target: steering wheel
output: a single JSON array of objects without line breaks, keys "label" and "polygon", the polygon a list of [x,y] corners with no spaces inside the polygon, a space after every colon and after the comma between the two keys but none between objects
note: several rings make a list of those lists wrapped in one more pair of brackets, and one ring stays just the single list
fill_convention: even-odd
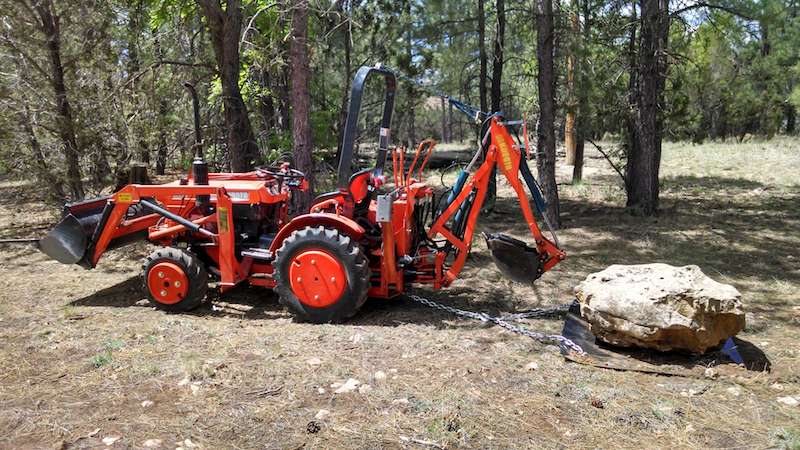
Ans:
[{"label": "steering wheel", "polygon": [[293,169],[286,166],[262,166],[256,168],[257,173],[262,174],[269,175],[278,179],[282,182],[285,182],[288,186],[293,187],[300,186],[305,178],[304,173],[296,169]]}]

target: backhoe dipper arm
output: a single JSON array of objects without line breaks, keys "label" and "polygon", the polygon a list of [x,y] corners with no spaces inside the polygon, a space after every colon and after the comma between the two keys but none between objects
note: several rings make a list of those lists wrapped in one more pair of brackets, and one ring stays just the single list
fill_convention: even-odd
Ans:
[{"label": "backhoe dipper arm", "polygon": [[[489,178],[494,167],[498,167],[515,191],[524,217],[535,242],[536,249],[542,262],[542,272],[547,271],[564,259],[566,255],[559,247],[543,235],[537,223],[522,182],[519,177],[520,166],[523,162],[521,152],[498,117],[493,117],[490,124],[490,144],[484,161],[475,171],[447,207],[435,221],[428,234],[432,237],[440,235],[447,239],[457,251],[455,258],[450,266],[443,274],[442,284],[446,286],[456,279],[463,267],[471,246],[479,213],[487,194]],[[445,226],[458,211],[467,214],[463,236],[459,237],[454,231]],[[467,205],[466,211],[462,211],[465,201]],[[467,201],[471,198],[472,202]]]}]

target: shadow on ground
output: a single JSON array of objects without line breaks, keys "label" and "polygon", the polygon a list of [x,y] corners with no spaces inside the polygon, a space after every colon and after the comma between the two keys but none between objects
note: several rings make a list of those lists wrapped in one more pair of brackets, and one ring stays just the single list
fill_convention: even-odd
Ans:
[{"label": "shadow on ground", "polygon": [[[384,299],[370,298],[354,317],[347,321],[342,325],[359,326],[382,326],[393,327],[408,324],[431,326],[439,328],[479,328],[492,326],[481,322],[461,322],[452,314],[420,305],[402,297],[392,299]],[[228,317],[253,320],[292,319],[291,315],[278,301],[277,295],[269,289],[241,285],[222,295],[211,293],[209,297],[211,301],[192,311],[184,314],[206,317]],[[107,307],[127,308],[138,307],[150,307],[142,292],[141,278],[136,276],[68,303],[72,306]],[[478,310],[494,315],[509,314],[515,312],[504,307],[503,303],[474,302],[468,292],[454,289],[446,291],[446,299],[440,300],[451,306],[464,309]],[[420,292],[425,296],[436,300],[436,292]]]}]

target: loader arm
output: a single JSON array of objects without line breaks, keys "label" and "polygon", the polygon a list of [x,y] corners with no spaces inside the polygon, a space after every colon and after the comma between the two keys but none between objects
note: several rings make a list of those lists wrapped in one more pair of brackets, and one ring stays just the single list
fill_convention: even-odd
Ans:
[{"label": "loader arm", "polygon": [[[466,181],[459,191],[454,190],[448,205],[433,223],[428,233],[430,237],[442,236],[452,245],[447,246],[448,251],[455,252],[452,262],[442,274],[442,284],[446,286],[452,283],[462,270],[471,247],[477,221],[488,190],[488,184],[493,170],[496,166],[503,174],[516,193],[522,213],[536,246],[528,248],[522,242],[506,236],[502,237],[500,245],[516,247],[516,256],[528,253],[538,260],[531,268],[530,281],[534,280],[564,259],[566,255],[555,243],[544,236],[535,218],[529,199],[519,176],[521,172],[526,175],[527,166],[521,170],[521,164],[525,164],[521,150],[515,142],[498,116],[490,118],[488,148],[483,163],[469,175],[477,160],[480,149],[470,165],[461,175]],[[537,201],[542,201],[537,197],[538,191],[534,183],[528,182],[529,188]],[[501,266],[514,266],[514,261],[510,261],[505,264],[497,264]],[[496,261],[498,255],[493,251]]]}]

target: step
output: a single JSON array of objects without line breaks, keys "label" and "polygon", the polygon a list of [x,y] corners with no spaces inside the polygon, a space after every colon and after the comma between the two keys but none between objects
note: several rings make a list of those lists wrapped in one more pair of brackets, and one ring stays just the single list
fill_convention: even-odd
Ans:
[{"label": "step", "polygon": [[264,248],[254,247],[242,251],[242,257],[250,257],[254,259],[270,261],[274,260],[274,256],[272,252]]}]

